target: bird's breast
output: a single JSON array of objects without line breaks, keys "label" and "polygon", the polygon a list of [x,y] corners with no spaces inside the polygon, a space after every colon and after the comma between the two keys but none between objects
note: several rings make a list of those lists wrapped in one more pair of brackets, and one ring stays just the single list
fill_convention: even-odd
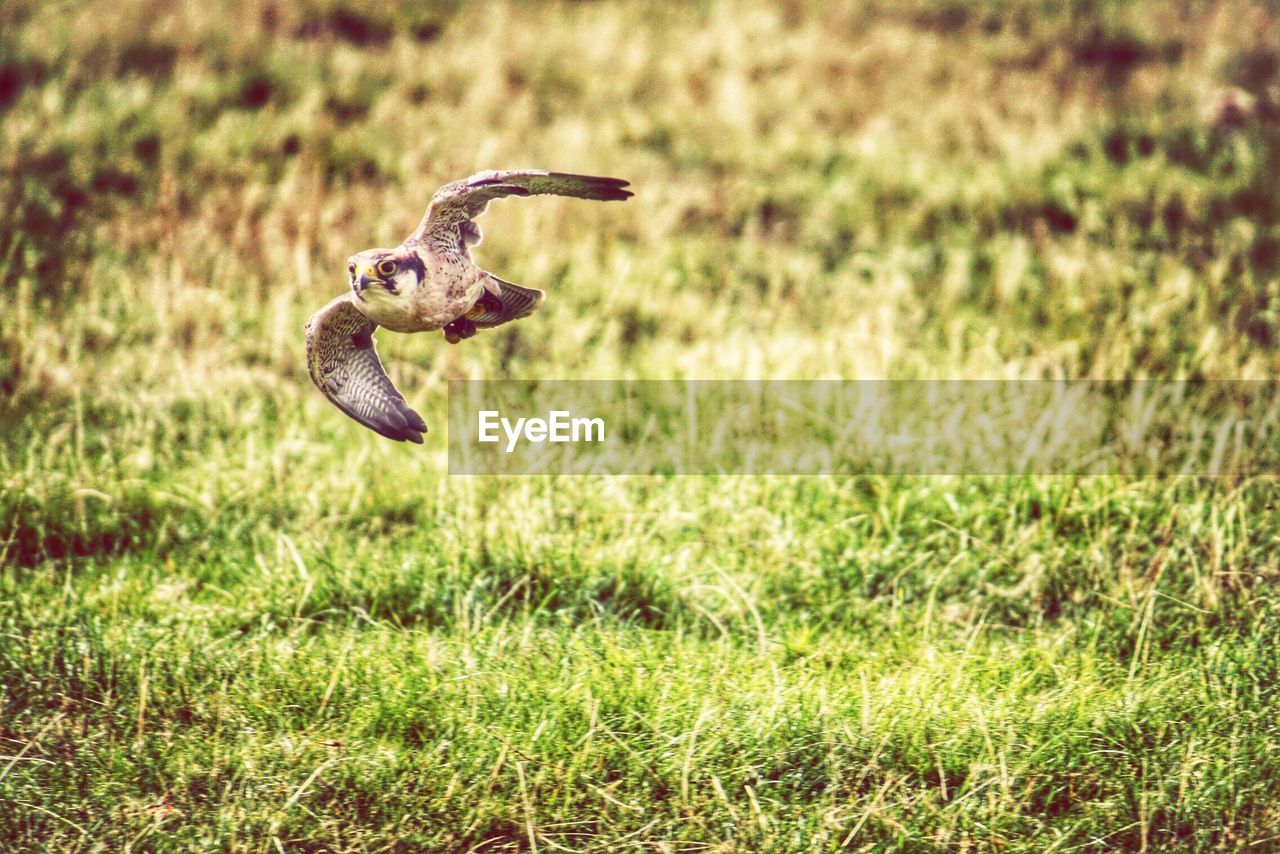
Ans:
[{"label": "bird's breast", "polygon": [[468,260],[457,255],[444,256],[431,256],[424,266],[425,277],[412,296],[414,316],[420,330],[433,330],[441,328],[462,315],[473,306],[483,290],[483,282],[486,274]]}]

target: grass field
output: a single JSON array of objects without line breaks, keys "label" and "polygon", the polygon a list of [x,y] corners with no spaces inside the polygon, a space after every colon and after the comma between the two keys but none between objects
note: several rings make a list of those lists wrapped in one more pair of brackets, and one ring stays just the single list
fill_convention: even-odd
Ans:
[{"label": "grass field", "polygon": [[[688,850],[1280,848],[1280,487],[1274,478],[972,477],[448,477],[444,425],[450,378],[1274,378],[1280,368],[1280,19],[1265,2],[788,2],[391,5],[306,1],[10,3],[0,6],[0,843],[5,850]],[[330,407],[305,376],[303,322],[344,287],[347,255],[407,235],[437,185],[480,169],[531,166],[630,178],[636,198],[607,206],[551,197],[493,205],[477,260],[503,277],[550,292],[536,316],[450,348],[438,335],[380,335],[380,351],[398,385],[431,426],[424,448],[384,441]]]}]

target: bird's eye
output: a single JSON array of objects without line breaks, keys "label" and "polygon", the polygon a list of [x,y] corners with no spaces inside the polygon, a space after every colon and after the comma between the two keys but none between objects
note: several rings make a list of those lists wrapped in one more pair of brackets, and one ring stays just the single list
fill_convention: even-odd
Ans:
[{"label": "bird's eye", "polygon": [[356,271],[356,266],[354,262],[348,263],[348,271],[349,275],[354,276]]},{"label": "bird's eye", "polygon": [[380,275],[385,276],[389,276],[395,273],[397,266],[395,261],[388,259],[384,259],[378,263],[377,268]]}]

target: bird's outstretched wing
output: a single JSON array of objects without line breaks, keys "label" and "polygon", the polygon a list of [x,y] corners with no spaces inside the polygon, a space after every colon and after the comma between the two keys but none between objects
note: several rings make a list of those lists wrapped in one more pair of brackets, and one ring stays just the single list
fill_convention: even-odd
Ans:
[{"label": "bird's outstretched wing", "polygon": [[408,246],[423,243],[452,247],[459,243],[459,228],[482,214],[490,201],[510,195],[523,196],[549,194],[596,200],[624,200],[634,194],[625,188],[630,182],[620,179],[551,172],[540,170],[482,171],[466,179],[446,184],[435,193],[421,222],[404,244]]},{"label": "bird's outstretched wing", "polygon": [[377,355],[372,335],[378,326],[357,310],[349,293],[332,301],[312,316],[306,326],[306,342],[308,369],[312,380],[331,402],[353,419],[384,436],[399,441],[410,441],[421,444],[427,427],[422,418],[408,405],[387,376]]}]

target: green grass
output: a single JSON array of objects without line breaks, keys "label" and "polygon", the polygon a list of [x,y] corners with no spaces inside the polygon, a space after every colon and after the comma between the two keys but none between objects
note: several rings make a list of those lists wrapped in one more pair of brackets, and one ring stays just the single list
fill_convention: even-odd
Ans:
[{"label": "green grass", "polygon": [[[1280,367],[1280,22],[1264,3],[908,3],[496,4],[437,7],[246,2],[171,10],[131,0],[70,5],[19,1],[0,8],[0,836],[8,849],[663,850],[1266,848],[1280,846],[1280,593],[1280,484],[1273,478],[868,477],[448,477],[444,436],[447,380],[490,378],[1273,378]],[[423,448],[387,443],[340,414],[306,380],[302,323],[341,289],[348,254],[403,238],[437,185],[484,167],[535,166],[629,178],[638,195],[622,206],[546,198],[493,205],[478,260],[505,278],[550,291],[536,316],[450,348],[437,336],[380,334],[380,354],[432,429]],[[1253,100],[1237,122],[1208,114],[1225,85]]]}]

